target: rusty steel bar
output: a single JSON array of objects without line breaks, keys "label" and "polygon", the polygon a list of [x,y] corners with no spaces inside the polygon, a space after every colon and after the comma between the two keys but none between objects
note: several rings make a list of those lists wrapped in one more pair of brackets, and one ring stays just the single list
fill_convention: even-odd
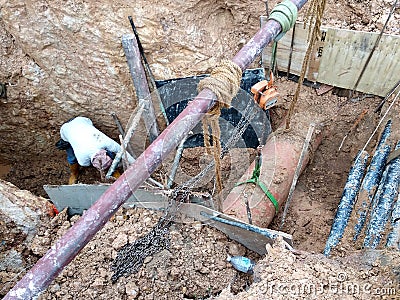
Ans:
[{"label": "rusty steel bar", "polygon": [[150,141],[151,142],[155,140],[159,134],[159,131],[157,126],[155,110],[153,104],[144,68],[141,62],[141,57],[136,38],[133,34],[124,34],[122,37],[122,45],[124,50],[131,76],[135,89],[138,100],[138,105],[144,105],[144,121],[146,129],[149,133]]},{"label": "rusty steel bar", "polygon": [[[47,252],[6,295],[4,299],[31,299],[39,294],[48,287],[53,280],[105,224],[120,207],[132,194],[151,174],[188,133],[193,129],[215,102],[215,96],[209,89],[204,89],[198,95],[182,112],[137,159],[128,169],[86,212]],[[244,70],[260,55],[264,47],[268,45],[281,31],[281,25],[274,20],[269,20],[231,60]],[[290,0],[300,9],[308,0]]]}]

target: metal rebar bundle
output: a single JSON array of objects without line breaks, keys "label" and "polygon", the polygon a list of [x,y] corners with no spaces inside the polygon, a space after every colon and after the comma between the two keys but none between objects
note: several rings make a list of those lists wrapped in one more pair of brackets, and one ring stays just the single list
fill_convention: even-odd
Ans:
[{"label": "metal rebar bundle", "polygon": [[348,223],[355,201],[357,195],[361,185],[361,181],[363,177],[369,155],[366,151],[361,151],[357,156],[349,172],[347,180],[344,189],[334,220],[323,254],[328,257],[331,251],[340,241],[344,233],[344,231]]},{"label": "metal rebar bundle", "polygon": [[379,142],[375,152],[368,167],[367,171],[363,180],[361,186],[357,201],[357,209],[354,210],[355,217],[357,218],[357,222],[354,228],[354,232],[353,239],[355,242],[360,235],[366,221],[368,212],[370,209],[376,190],[381,179],[384,168],[391,149],[391,147],[388,141],[391,131],[391,125],[392,123],[390,119],[386,125],[383,131]]},{"label": "metal rebar bundle", "polygon": [[[396,158],[387,165],[379,185],[378,190],[373,200],[370,220],[368,224],[367,230],[363,245],[368,248],[376,248],[379,244],[382,238],[383,232],[385,231],[385,227],[390,216],[395,198],[397,197],[400,180],[400,158]],[[396,146],[396,150],[400,148],[400,142],[399,140]]]},{"label": "metal rebar bundle", "polygon": [[390,248],[394,248],[398,250],[400,250],[400,193],[398,190],[398,195],[397,200],[392,211],[391,218],[391,231],[388,236],[386,244],[386,247]]}]

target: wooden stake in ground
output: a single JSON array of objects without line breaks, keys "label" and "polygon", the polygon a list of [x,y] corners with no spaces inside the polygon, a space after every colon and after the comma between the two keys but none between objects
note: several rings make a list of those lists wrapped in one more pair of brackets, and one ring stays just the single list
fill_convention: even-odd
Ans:
[{"label": "wooden stake in ground", "polygon": [[292,182],[284,209],[280,227],[280,229],[283,227],[288,209],[292,198],[293,193],[297,183],[297,181],[300,175],[302,167],[304,162],[305,154],[308,150],[310,141],[315,129],[316,124],[315,123],[311,123],[309,127],[307,135],[303,145],[302,151],[296,168]]}]

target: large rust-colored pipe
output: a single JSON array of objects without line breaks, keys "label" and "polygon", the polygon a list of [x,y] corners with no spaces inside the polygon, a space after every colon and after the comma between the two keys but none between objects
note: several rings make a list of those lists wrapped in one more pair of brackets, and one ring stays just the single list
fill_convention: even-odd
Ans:
[{"label": "large rust-colored pipe", "polygon": [[[209,89],[204,89],[185,109],[158,137],[129,168],[92,206],[48,251],[22,279],[8,292],[4,299],[31,299],[47,288],[53,280],[105,224],[119,208],[150,175],[179,143],[196,125],[213,105],[215,101],[215,96]],[[261,53],[263,48],[271,42],[281,31],[281,25],[273,20],[269,20],[237,54],[232,60],[244,71]],[[290,0],[300,9],[308,0]]]},{"label": "large rust-colored pipe", "polygon": [[[267,188],[277,201],[280,208],[284,204],[288,196],[289,192],[299,159],[301,155],[305,137],[307,132],[301,133],[294,134],[293,133],[275,134],[271,135],[267,141],[261,152],[262,158],[261,169],[259,179]],[[255,186],[252,182],[234,187],[223,202],[223,212],[229,215],[233,215],[237,218],[246,222],[249,222],[247,206],[244,200],[247,199],[250,210],[251,218],[253,224],[260,227],[267,227],[272,221],[275,215],[275,208],[273,204],[259,186]],[[310,141],[310,149],[305,154],[301,170],[302,172],[310,159],[309,152],[313,152],[321,142],[322,136],[319,132]],[[254,161],[239,181],[244,182],[252,177],[252,173],[254,169]],[[279,130],[276,132],[283,132],[283,130]]]}]

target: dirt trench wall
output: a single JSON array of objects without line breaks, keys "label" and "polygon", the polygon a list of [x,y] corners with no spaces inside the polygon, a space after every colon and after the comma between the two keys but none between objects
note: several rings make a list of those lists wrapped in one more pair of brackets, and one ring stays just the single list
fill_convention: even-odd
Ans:
[{"label": "dirt trench wall", "polygon": [[60,1],[0,0],[0,83],[7,83],[7,99],[0,98],[0,137],[1,159],[13,160],[21,155],[41,153],[49,155],[54,151],[54,144],[59,138],[59,126],[69,118],[79,114],[89,116],[98,127],[116,139],[118,132],[109,112],[115,112],[125,125],[136,102],[133,86],[121,44],[121,35],[132,32],[127,16],[132,15],[156,79],[164,79],[192,75],[205,72],[223,57],[232,57],[244,42],[258,30],[260,13],[265,10],[264,2],[244,1],[158,1],[133,1],[129,2],[118,0],[85,1],[77,0]]},{"label": "dirt trench wall", "polygon": [[35,196],[27,190],[20,190],[15,186],[0,179],[0,296],[3,296],[5,292],[9,289],[21,273],[30,268],[31,265],[36,262],[37,257],[30,255],[31,251],[35,251],[33,243],[35,236],[43,230],[50,221],[50,209],[49,202],[44,198]]}]

